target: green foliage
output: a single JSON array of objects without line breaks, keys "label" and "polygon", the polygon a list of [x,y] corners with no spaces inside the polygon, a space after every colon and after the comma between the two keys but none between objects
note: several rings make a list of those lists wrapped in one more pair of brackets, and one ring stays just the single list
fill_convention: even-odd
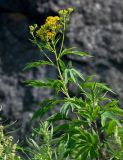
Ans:
[{"label": "green foliage", "polygon": [[[37,143],[32,139],[30,139],[30,143],[34,146],[35,150],[33,150],[33,160],[122,160],[123,158],[123,110],[119,108],[118,101],[113,99],[111,99],[107,96],[108,92],[115,94],[106,84],[94,81],[93,76],[85,77],[77,70],[73,67],[71,63],[65,64],[62,58],[64,55],[68,55],[70,54],[83,57],[84,56],[88,56],[90,54],[76,50],[76,48],[64,48],[65,33],[69,18],[72,9],[71,8],[59,11],[59,17],[49,17],[49,23],[46,19],[46,23],[44,24],[44,28],[39,28],[35,24],[30,30],[33,40],[40,50],[43,50],[43,54],[44,54],[47,60],[43,61],[42,60],[28,64],[25,68],[28,69],[34,67],[41,67],[44,65],[50,65],[54,67],[58,72],[58,79],[34,80],[30,80],[26,81],[27,85],[35,87],[41,87],[52,88],[55,92],[53,99],[47,99],[40,103],[40,108],[35,112],[33,116],[33,120],[36,118],[42,118],[47,112],[55,107],[59,107],[59,110],[55,113],[45,119],[47,120],[41,124],[39,133],[37,134],[41,134],[43,143],[41,145]],[[76,97],[70,95],[69,90],[70,84],[76,86],[76,90],[81,94]],[[40,34],[40,38],[36,36],[35,31],[39,33],[44,29],[43,38]],[[50,51],[48,52],[54,57],[53,61],[44,50]],[[47,30],[47,25],[50,25],[51,34]],[[63,95],[61,100],[59,97],[59,93]],[[55,24],[58,29],[54,30],[54,24]],[[60,45],[60,50],[57,49],[57,45]],[[55,35],[52,38],[51,35]],[[45,37],[47,34],[48,38]],[[48,125],[51,123],[53,125]]]},{"label": "green foliage", "polygon": [[[32,120],[35,120],[36,118],[40,118],[41,122],[38,128],[34,129],[34,131],[31,138],[28,139],[29,147],[24,149],[22,147],[21,149],[26,155],[26,159],[33,160],[123,160],[123,110],[119,108],[119,104],[118,100],[110,99],[107,95],[109,91],[111,94],[115,94],[106,84],[98,82],[94,80],[93,76],[84,77],[82,73],[81,73],[72,66],[71,62],[67,64],[63,61],[62,57],[70,54],[83,57],[84,56],[89,56],[89,54],[81,51],[75,48],[64,48],[65,33],[70,17],[70,15],[73,10],[72,8],[67,8],[69,9],[59,11],[59,16],[51,16],[47,18],[45,24],[41,26],[34,24],[34,26],[30,26],[30,32],[32,36],[31,42],[38,46],[38,47],[44,55],[46,59],[33,62],[26,65],[24,69],[29,69],[37,67],[41,67],[47,65],[54,67],[58,73],[58,78],[52,79],[47,78],[43,80],[28,80],[25,82],[27,86],[42,88],[42,87],[49,88],[53,89],[54,94],[52,99],[46,99],[38,104],[39,108],[33,115]],[[5,136],[3,132],[3,126],[0,126],[0,160],[20,160],[21,158],[16,155],[16,144],[12,144],[12,138],[9,136]],[[57,111],[43,120],[42,117],[55,107],[58,107]],[[71,96],[70,89],[70,85],[74,85],[78,94],[77,96]],[[58,50],[57,46],[60,46]],[[53,56],[48,56],[51,54]]]},{"label": "green foliage", "polygon": [[[115,94],[106,84],[94,81],[92,76],[84,77],[82,73],[81,73],[73,67],[71,61],[67,64],[63,61],[62,57],[70,54],[83,57],[84,56],[91,56],[87,53],[80,51],[74,47],[70,48],[64,48],[65,32],[70,18],[69,17],[73,9],[69,8],[66,10],[59,10],[59,16],[51,16],[47,18],[45,24],[40,27],[35,23],[34,26],[30,26],[30,32],[32,36],[31,42],[36,45],[37,45],[46,59],[33,62],[27,64],[24,69],[30,69],[40,67],[46,65],[54,67],[58,73],[58,79],[51,79],[47,78],[43,80],[28,80],[24,83],[28,86],[40,88],[44,87],[53,89],[54,95],[52,99],[46,99],[38,104],[39,108],[33,115],[32,120],[38,118],[42,119],[42,117],[55,107],[59,108],[56,112],[49,116],[44,121],[42,120],[38,128],[34,129],[32,137],[28,139],[29,148],[20,148],[26,156],[26,159],[33,160],[123,160],[123,110],[119,108],[119,104],[118,100],[111,99],[107,96],[108,92]],[[17,144],[13,144],[13,138],[10,136],[4,134],[4,127],[0,124],[0,160],[19,160],[23,159],[16,155]],[[75,96],[71,96],[69,85],[74,85],[79,94],[80,95]],[[60,49],[56,48],[60,45]],[[62,94],[62,98],[58,95]],[[52,56],[48,55],[52,54]]]},{"label": "green foliage", "polygon": [[59,56],[60,59],[62,56],[70,54],[82,56],[82,57],[85,56],[89,56],[89,54],[84,52],[73,50],[75,48],[66,48],[68,49],[64,49]]},{"label": "green foliage", "polygon": [[[67,145],[68,141],[66,142],[62,140],[58,144],[58,140],[53,137],[53,125],[46,121],[43,123],[41,123],[39,128],[35,129],[33,133],[33,137],[28,140],[29,146],[29,147],[30,148],[26,149],[30,154],[30,156],[31,160],[68,160],[68,156],[66,157],[65,155],[67,151]],[[38,140],[38,144],[37,142]]]},{"label": "green foliage", "polygon": [[52,66],[53,64],[51,62],[47,61],[39,60],[41,61],[37,61],[35,62],[29,63],[25,66],[24,70],[32,68],[35,68],[40,67],[44,65],[48,65]]}]

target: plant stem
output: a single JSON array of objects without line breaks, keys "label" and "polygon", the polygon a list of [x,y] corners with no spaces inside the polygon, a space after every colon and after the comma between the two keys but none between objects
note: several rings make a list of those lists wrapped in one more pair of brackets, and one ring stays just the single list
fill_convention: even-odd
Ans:
[{"label": "plant stem", "polygon": [[64,82],[64,79],[61,72],[59,64],[59,60],[57,56],[56,50],[55,49],[56,61],[57,68],[59,75],[60,79],[62,80],[63,86],[63,92],[66,96],[66,97],[70,98],[67,87],[66,86]]},{"label": "plant stem", "polygon": [[48,57],[42,49],[35,37],[33,35],[34,40],[35,40],[37,45],[39,49],[48,60],[55,66],[55,65],[52,60]]},{"label": "plant stem", "polygon": [[66,24],[65,19],[65,15],[64,17],[64,21],[63,24],[64,22],[63,27],[64,25],[63,29],[63,33],[61,46],[58,58],[58,60],[60,56],[63,49],[65,36]]}]

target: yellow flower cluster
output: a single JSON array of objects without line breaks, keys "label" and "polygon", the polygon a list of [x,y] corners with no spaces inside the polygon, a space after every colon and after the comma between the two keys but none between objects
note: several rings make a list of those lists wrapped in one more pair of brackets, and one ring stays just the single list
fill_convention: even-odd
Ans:
[{"label": "yellow flower cluster", "polygon": [[54,16],[51,16],[47,17],[45,24],[40,27],[39,30],[36,31],[36,36],[40,38],[41,40],[45,41],[49,41],[54,39],[57,33],[62,26],[61,27],[60,21],[60,17],[56,16],[52,17]]},{"label": "yellow flower cluster", "polygon": [[47,18],[45,23],[50,26],[52,25],[56,25],[57,23],[60,19],[60,17],[56,16],[52,17],[54,16],[51,16],[47,17]]},{"label": "yellow flower cluster", "polygon": [[[65,10],[61,10],[58,12],[60,16],[51,16],[47,17],[46,21],[45,21],[44,25],[42,25],[38,30],[38,28],[37,24],[33,24],[35,25],[33,26],[28,27],[30,28],[30,33],[34,36],[38,37],[41,41],[46,42],[46,43],[55,39],[56,34],[61,31],[63,27],[64,19],[63,17],[67,16],[66,17],[68,18],[70,13],[73,11],[73,8],[69,8]],[[67,19],[66,20],[67,22]]]},{"label": "yellow flower cluster", "polygon": [[18,156],[16,156],[16,152],[17,144],[13,144],[12,141],[13,141],[13,137],[9,136],[5,136],[3,132],[4,127],[1,125],[0,126],[0,158],[8,160],[16,160],[14,159],[19,160],[20,160],[22,159]]}]

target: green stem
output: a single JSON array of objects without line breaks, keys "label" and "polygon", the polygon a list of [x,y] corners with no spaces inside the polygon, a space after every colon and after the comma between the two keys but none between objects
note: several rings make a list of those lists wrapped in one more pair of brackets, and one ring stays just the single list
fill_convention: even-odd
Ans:
[{"label": "green stem", "polygon": [[[59,76],[62,81],[63,84],[63,92],[66,95],[66,97],[70,98],[69,93],[68,93],[68,90],[64,82],[64,79],[62,75],[61,70],[60,70],[59,59],[57,55],[56,49],[53,43],[53,47],[54,47],[54,54],[55,54],[55,58],[56,58],[56,66],[57,66],[57,70],[58,70]],[[64,43],[64,38],[63,38],[62,43]],[[63,44],[61,46],[63,46]],[[63,36],[64,37],[64,36]]]},{"label": "green stem", "polygon": [[61,72],[58,61],[57,59],[57,67],[59,74],[61,81],[62,79],[63,85],[63,93],[69,98],[70,98],[67,87],[66,86],[64,82],[64,79],[61,73]]},{"label": "green stem", "polygon": [[65,18],[64,16],[64,20],[63,24],[64,22],[63,27],[64,25],[63,30],[63,34],[61,46],[58,58],[58,60],[60,56],[63,49],[65,36],[66,25]]}]

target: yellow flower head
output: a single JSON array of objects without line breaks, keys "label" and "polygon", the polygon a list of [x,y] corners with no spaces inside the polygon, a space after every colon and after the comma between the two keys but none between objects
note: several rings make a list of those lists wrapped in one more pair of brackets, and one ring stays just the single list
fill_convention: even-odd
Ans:
[{"label": "yellow flower head", "polygon": [[49,41],[54,39],[57,33],[60,29],[62,27],[60,23],[60,17],[56,16],[52,17],[54,16],[51,16],[47,17],[47,18],[44,25],[43,25],[39,28],[40,29],[36,31],[36,36],[42,40],[47,42],[48,41]]},{"label": "yellow flower head", "polygon": [[54,33],[49,31],[47,31],[45,38],[46,41],[52,40],[55,36],[56,35],[55,31]]},{"label": "yellow flower head", "polygon": [[56,25],[60,19],[58,16],[52,17],[54,16],[51,16],[47,17],[45,24],[50,25],[48,26]]},{"label": "yellow flower head", "polygon": [[69,19],[69,15],[73,10],[73,8],[69,8],[67,9],[61,10],[58,12],[60,16],[51,16],[47,17],[45,22],[44,25],[42,25],[38,30],[38,28],[37,24],[33,24],[35,25],[28,27],[30,28],[30,32],[34,37],[34,35],[40,39],[41,41],[46,42],[54,40],[55,37],[57,33],[62,31],[64,24],[64,16],[65,18],[66,23]]}]

